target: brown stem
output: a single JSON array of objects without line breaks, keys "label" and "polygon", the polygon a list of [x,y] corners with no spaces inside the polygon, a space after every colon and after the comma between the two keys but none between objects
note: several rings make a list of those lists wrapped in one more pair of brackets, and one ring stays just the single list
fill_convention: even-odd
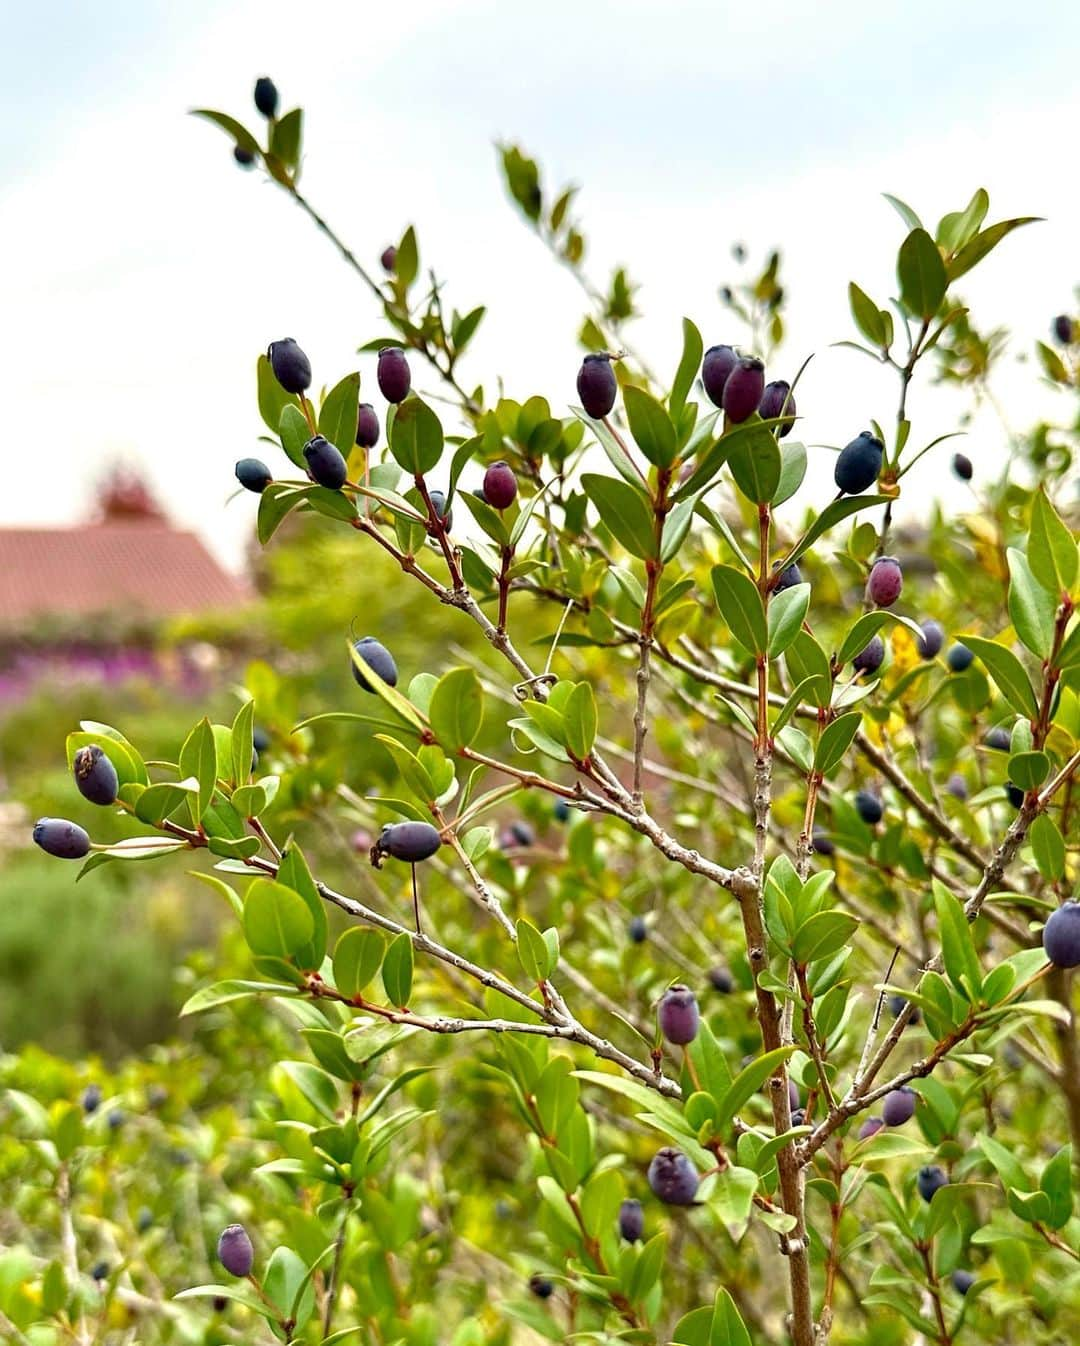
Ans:
[{"label": "brown stem", "polygon": [[933,1243],[920,1241],[916,1245],[922,1261],[926,1277],[928,1290],[931,1298],[938,1330],[938,1340],[941,1346],[951,1346],[952,1338],[948,1330],[939,1282],[933,1264]]}]

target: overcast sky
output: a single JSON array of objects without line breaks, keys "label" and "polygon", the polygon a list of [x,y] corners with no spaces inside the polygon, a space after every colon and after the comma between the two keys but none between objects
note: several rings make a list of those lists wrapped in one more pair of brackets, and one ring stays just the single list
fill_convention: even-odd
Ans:
[{"label": "overcast sky", "polygon": [[[190,106],[221,107],[253,126],[252,79],[266,72],[307,115],[304,191],[373,267],[383,246],[415,220],[424,263],[435,265],[457,307],[490,306],[462,375],[467,385],[502,373],[509,396],[545,393],[560,412],[574,397],[581,296],[505,203],[493,142],[513,138],[542,161],[550,184],[574,179],[596,276],[625,261],[638,282],[647,319],[633,339],[661,369],[675,365],[682,314],[694,317],[709,343],[738,337],[716,301],[717,284],[732,277],[731,242],[783,249],[792,334],[771,373],[788,376],[808,351],[818,352],[799,393],[806,442],[844,443],[872,417],[891,419],[896,396],[884,370],[829,343],[852,336],[845,291],[850,278],[884,300],[903,227],[879,193],[901,195],[932,222],[985,185],[993,218],[1031,213],[1048,220],[1010,237],[961,290],[980,325],[1011,325],[1018,354],[1074,301],[1080,192],[1075,156],[1080,5],[1061,3],[787,3],[546,0],[542,6],[464,0],[287,4],[274,0],[100,0],[94,5],[43,2],[4,6],[0,178],[0,362],[8,407],[0,523],[78,521],[105,464],[116,456],[143,466],[173,514],[235,565],[254,518],[253,497],[227,503],[235,458],[258,451],[253,360],[272,338],[294,335],[311,355],[318,384],[357,367],[356,346],[382,331],[369,296],[280,191],[237,169],[222,133],[185,115]],[[1013,423],[1022,425],[1056,405],[1031,365],[1009,360],[999,384]],[[916,388],[910,403],[917,441],[954,427],[959,408],[944,396]],[[984,419],[963,447],[979,463],[1001,460],[1001,427]],[[944,483],[949,447],[923,461],[911,500]],[[373,357],[362,357],[366,393],[377,403]]]}]

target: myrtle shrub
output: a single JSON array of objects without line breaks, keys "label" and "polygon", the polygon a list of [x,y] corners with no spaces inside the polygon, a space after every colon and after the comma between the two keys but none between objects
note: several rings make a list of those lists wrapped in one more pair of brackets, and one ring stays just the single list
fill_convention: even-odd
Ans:
[{"label": "myrtle shrub", "polygon": [[[304,519],[341,532],[371,584],[412,585],[423,597],[436,667],[406,667],[387,632],[358,625],[315,655],[352,673],[347,697],[294,709],[288,676],[254,666],[231,726],[200,720],[170,763],[111,726],[86,721],[66,742],[75,787],[132,822],[131,836],[104,844],[63,819],[38,822],[38,845],[83,866],[210,855],[199,877],[229,904],[238,932],[216,981],[207,955],[183,1014],[203,1017],[194,1056],[152,1065],[173,1090],[111,1126],[112,1096],[73,1097],[74,1075],[20,1066],[11,1077],[12,1156],[34,1156],[9,1218],[27,1249],[6,1299],[11,1330],[41,1340],[97,1340],[128,1325],[142,1341],[259,1340],[259,1319],[280,1341],[473,1344],[532,1340],[708,1344],[1074,1339],[1080,1330],[1080,1220],[1073,1213],[1074,1148],[1080,1145],[1080,1065],[1072,968],[1080,963],[1076,778],[1080,762],[1080,638],[1073,425],[1017,438],[1000,480],[957,453],[953,469],[978,490],[971,512],[947,518],[936,505],[905,535],[891,520],[911,468],[928,452],[947,464],[955,446],[921,440],[908,409],[913,387],[930,376],[982,395],[1004,338],[980,335],[955,288],[1024,218],[990,223],[984,190],[929,231],[902,201],[896,296],[883,303],[850,284],[856,352],[896,372],[896,413],[850,433],[816,506],[791,501],[828,448],[799,443],[799,371],[771,367],[784,336],[780,256],[722,293],[730,344],[710,346],[688,318],[673,378],[658,377],[628,343],[636,291],[623,270],[602,290],[587,277],[571,191],[551,199],[534,162],[513,146],[500,155],[511,198],[554,256],[581,281],[590,307],[565,375],[581,405],[512,400],[464,382],[459,363],[485,311],[448,309],[441,283],[423,277],[413,228],[369,271],[300,193],[302,111],[278,114],[278,91],[264,78],[255,89],[266,137],[215,111],[243,167],[261,168],[306,212],[373,296],[389,331],[362,346],[381,406],[362,400],[360,372],[317,381],[300,341],[273,333],[256,372],[267,459],[237,462],[240,485],[257,493],[259,542]],[[1046,377],[1074,396],[1080,367],[1071,319],[1039,350]]]}]

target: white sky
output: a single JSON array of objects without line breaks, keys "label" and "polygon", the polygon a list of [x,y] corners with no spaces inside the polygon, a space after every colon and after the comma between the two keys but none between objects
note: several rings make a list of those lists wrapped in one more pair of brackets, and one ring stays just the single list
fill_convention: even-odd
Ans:
[{"label": "white sky", "polygon": [[[219,107],[255,126],[249,91],[256,74],[271,73],[289,105],[307,109],[304,191],[370,264],[410,220],[419,227],[423,263],[435,265],[457,307],[490,306],[462,375],[467,385],[502,374],[509,396],[545,393],[558,411],[573,399],[582,299],[505,202],[492,143],[513,138],[542,161],[550,186],[574,179],[597,278],[626,261],[648,317],[633,339],[661,369],[674,368],[683,313],[698,321],[708,344],[742,336],[724,320],[715,289],[734,274],[729,245],[742,238],[758,257],[774,242],[783,249],[791,335],[771,374],[788,377],[808,351],[818,351],[799,391],[805,441],[844,443],[872,417],[891,420],[895,396],[887,372],[828,343],[853,336],[845,292],[851,278],[884,302],[903,228],[879,192],[904,197],[931,223],[985,185],[993,218],[1032,213],[1049,221],[1015,234],[960,288],[980,326],[1011,325],[1018,354],[1075,300],[1080,185],[1075,162],[1080,6],[1070,3],[901,4],[626,0],[612,4],[408,0],[408,4],[201,0],[19,6],[8,0],[2,11],[5,77],[0,92],[0,240],[0,361],[8,407],[0,523],[78,521],[105,463],[116,455],[143,466],[175,516],[236,565],[254,520],[253,496],[226,505],[235,458],[258,452],[253,360],[272,338],[293,334],[312,357],[317,384],[357,367],[356,346],[382,331],[369,296],[283,194],[236,168],[224,135],[184,114],[189,106]],[[1056,408],[1032,365],[1009,360],[997,386],[1016,425]],[[954,427],[960,408],[945,395],[916,388],[910,403],[916,443]],[[948,444],[913,475],[908,509],[922,509],[928,489],[948,489]],[[961,447],[978,463],[1000,460],[1001,428],[987,419]],[[362,357],[365,394],[380,407],[372,357]]]}]

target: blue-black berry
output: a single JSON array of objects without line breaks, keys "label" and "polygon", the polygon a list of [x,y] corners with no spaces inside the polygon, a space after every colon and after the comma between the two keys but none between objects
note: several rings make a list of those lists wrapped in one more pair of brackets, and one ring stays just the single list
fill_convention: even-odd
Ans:
[{"label": "blue-black berry", "polygon": [[701,375],[703,386],[707,395],[716,407],[721,407],[726,383],[739,358],[734,348],[729,345],[716,345],[706,351],[703,359]]},{"label": "blue-black berry", "polygon": [[1047,920],[1043,933],[1043,947],[1048,959],[1058,968],[1070,968],[1080,966],[1080,903],[1071,899],[1053,912]]},{"label": "blue-black berry", "polygon": [[925,1166],[918,1171],[916,1183],[919,1193],[925,1202],[930,1202],[936,1192],[950,1182],[946,1174],[939,1166]]},{"label": "blue-black berry", "polygon": [[265,463],[252,457],[239,460],[235,465],[235,475],[240,484],[247,490],[261,494],[273,480],[272,473]]},{"label": "blue-black berry", "polygon": [[[372,636],[366,636],[354,642],[354,650],[382,681],[389,686],[395,686],[398,679],[398,672],[395,661],[389,651]],[[350,661],[354,678],[360,687],[369,692],[375,691],[362,670],[355,661]]]},{"label": "blue-black berry", "polygon": [[252,167],[256,161],[256,157],[254,153],[243,146],[236,144],[233,150],[233,156],[236,163],[246,169]]},{"label": "blue-black berry", "polygon": [[399,823],[385,825],[372,850],[373,860],[387,855],[410,863],[417,863],[433,856],[442,844],[439,832],[433,825],[420,821],[407,821]]},{"label": "blue-black berry", "polygon": [[665,1204],[682,1206],[693,1205],[700,1180],[699,1175],[690,1159],[682,1152],[672,1147],[664,1147],[655,1154],[648,1168],[647,1177],[651,1191]]},{"label": "blue-black berry", "polygon": [[918,1100],[917,1096],[909,1087],[904,1086],[891,1092],[885,1096],[882,1109],[882,1120],[886,1126],[894,1127],[904,1124],[914,1116]]},{"label": "blue-black berry", "polygon": [[883,464],[884,446],[869,430],[862,432],[842,449],[837,459],[834,470],[834,480],[839,490],[847,494],[860,494],[877,480]]},{"label": "blue-black berry", "polygon": [[917,651],[922,659],[932,659],[944,648],[945,632],[941,624],[934,619],[926,619],[920,624],[922,635],[916,639]]},{"label": "blue-black berry", "polygon": [[885,646],[881,635],[875,634],[864,648],[852,660],[853,667],[856,671],[870,674],[876,671],[881,665],[885,656]]},{"label": "blue-black berry", "polygon": [[627,927],[628,936],[631,942],[635,944],[643,943],[647,939],[648,931],[647,925],[645,919],[639,915],[635,915],[630,920]]},{"label": "blue-black berry", "polygon": [[784,419],[777,429],[778,437],[782,438],[789,434],[794,425],[797,412],[795,400],[789,383],[784,380],[776,380],[765,385],[758,409],[759,416],[766,420],[774,419],[783,415]]},{"label": "blue-black berry", "polygon": [[33,840],[42,849],[56,858],[69,859],[81,859],[90,852],[90,839],[85,830],[71,821],[61,819],[43,818],[38,820],[33,830]]},{"label": "blue-black berry", "polygon": [[952,461],[952,469],[955,475],[961,480],[966,481],[970,481],[973,476],[973,464],[969,457],[962,453],[958,452],[954,454]]},{"label": "blue-black berry", "polygon": [[78,749],[74,756],[73,769],[75,782],[79,791],[88,801],[103,806],[111,805],[116,801],[119,785],[116,769],[101,747],[95,744]]},{"label": "blue-black berry", "polygon": [[621,1237],[628,1242],[633,1243],[641,1241],[644,1231],[644,1212],[640,1201],[632,1198],[626,1198],[621,1204],[618,1215],[618,1226]]},{"label": "blue-black berry", "polygon": [[279,101],[278,91],[274,83],[269,77],[264,76],[257,79],[254,88],[254,102],[257,109],[262,115],[269,119],[275,117]]},{"label": "blue-black berry", "polygon": [[304,445],[303,455],[307,464],[309,473],[316,483],[332,490],[339,490],[347,478],[347,463],[340,451],[322,435],[316,435]]},{"label": "blue-black berry", "polygon": [[946,657],[946,661],[951,671],[956,672],[963,672],[971,665],[974,659],[974,654],[967,646],[957,643],[950,647]]},{"label": "blue-black berry", "polygon": [[873,826],[880,822],[885,812],[880,797],[868,790],[859,790],[854,797],[854,806],[860,818],[869,825]]},{"label": "blue-black berry", "polygon": [[311,366],[307,356],[292,337],[270,343],[267,353],[273,372],[280,385],[288,392],[297,395],[304,393],[310,385],[312,380]]}]

